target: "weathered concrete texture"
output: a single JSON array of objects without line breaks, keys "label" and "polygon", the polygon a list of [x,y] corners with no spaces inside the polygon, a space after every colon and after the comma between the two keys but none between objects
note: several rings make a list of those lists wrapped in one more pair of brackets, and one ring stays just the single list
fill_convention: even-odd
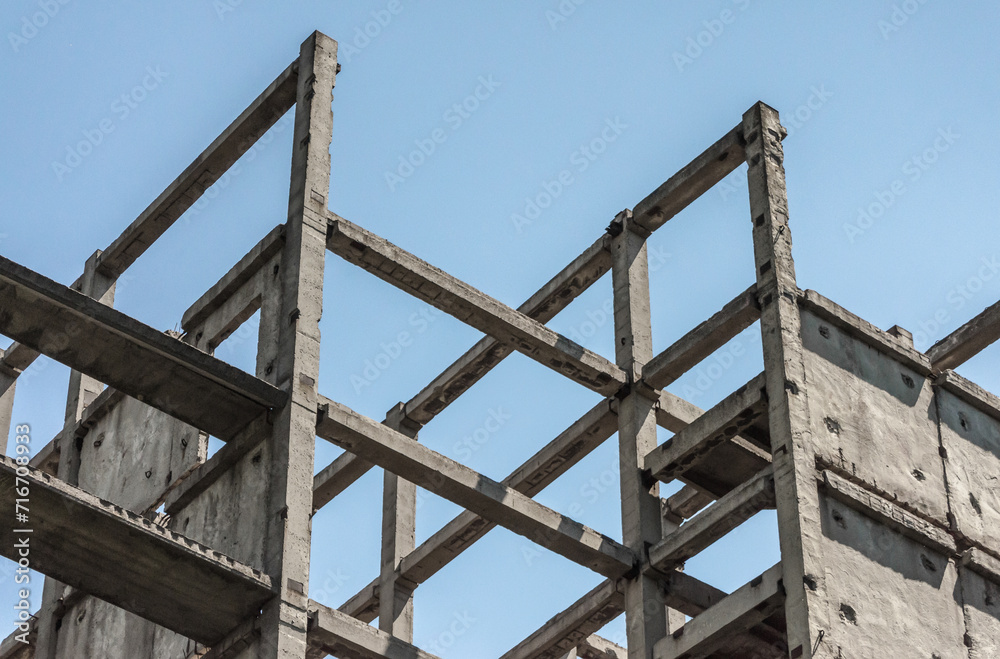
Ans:
[{"label": "weathered concrete texture", "polygon": [[940,418],[941,441],[947,456],[946,464],[951,508],[957,533],[971,541],[996,553],[1000,553],[1000,467],[1000,420],[983,412],[944,388],[937,388],[937,399]]},{"label": "weathered concrete texture", "polygon": [[861,480],[899,500],[915,511],[927,516],[946,527],[948,509],[942,461],[940,456],[933,388],[929,380],[893,358],[863,342],[850,332],[807,311],[802,312],[802,337],[809,389],[809,419],[818,458],[839,471]]},{"label": "weathered concrete texture", "polygon": [[820,496],[823,536],[820,543],[825,573],[816,587],[827,609],[820,612],[830,623],[821,642],[826,654],[818,651],[814,656],[841,656],[862,659],[886,657],[887,648],[896,657],[939,657],[943,659],[967,659],[963,640],[965,629],[958,583],[958,572],[954,561],[914,541],[833,499]]},{"label": "weathered concrete texture", "polygon": [[207,436],[202,435],[199,430],[127,396],[92,428],[82,442],[79,487],[109,501],[138,512],[154,508],[163,498],[166,491],[190,469],[204,460],[207,453]]},{"label": "weathered concrete texture", "polygon": [[964,604],[964,610],[967,638],[969,645],[969,659],[993,659],[1000,656],[1000,582],[996,579],[989,579],[968,568],[959,568],[960,590]]}]

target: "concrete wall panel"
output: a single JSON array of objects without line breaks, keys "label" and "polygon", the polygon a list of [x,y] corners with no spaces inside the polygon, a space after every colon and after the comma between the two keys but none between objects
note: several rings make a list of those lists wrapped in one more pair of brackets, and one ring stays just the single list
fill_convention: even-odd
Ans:
[{"label": "concrete wall panel", "polygon": [[965,620],[967,629],[970,659],[994,659],[1000,656],[1000,585],[991,581],[963,567],[960,571],[960,582],[964,603]]},{"label": "concrete wall panel", "polygon": [[834,325],[803,309],[802,318],[802,335],[806,368],[811,429],[818,457],[847,473],[861,479],[943,525],[947,524],[947,503],[943,464],[940,457],[933,388],[928,380]]},{"label": "concrete wall panel", "polygon": [[941,422],[940,426],[942,443],[947,453],[947,464],[951,509],[955,519],[955,528],[958,533],[994,552],[1000,552],[1000,421],[985,414],[948,391],[938,388],[938,403]]},{"label": "concrete wall panel", "polygon": [[80,488],[135,512],[142,512],[157,503],[169,486],[193,466],[205,460],[208,440],[202,439],[199,430],[127,396],[93,427],[84,438],[81,451]]},{"label": "concrete wall panel", "polygon": [[816,657],[849,657],[853,659],[882,659],[887,656],[911,658],[966,659],[963,612],[958,591],[958,569],[953,561],[840,503],[821,494],[822,552],[826,572],[817,593],[824,601],[830,627],[824,635],[825,653],[817,650]]}]

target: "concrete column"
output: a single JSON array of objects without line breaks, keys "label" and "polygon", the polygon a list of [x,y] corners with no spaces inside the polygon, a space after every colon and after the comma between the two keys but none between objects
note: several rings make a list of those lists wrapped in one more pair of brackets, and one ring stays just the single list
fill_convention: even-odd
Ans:
[{"label": "concrete column", "polygon": [[[69,587],[51,578],[45,578],[42,601],[38,616],[39,631],[35,654],[36,659],[55,659],[58,634],[56,625],[62,615],[61,599],[68,593]],[[85,408],[103,391],[103,384],[88,376],[74,370],[70,374],[64,420],[64,429],[74,427],[81,418]],[[109,306],[113,306],[116,288],[116,280],[99,273],[97,264],[102,251],[98,250],[87,261],[78,291]],[[78,484],[80,465],[80,448],[75,441],[67,441],[68,434],[64,432],[59,444],[60,458],[57,476],[62,480],[74,485]],[[71,325],[64,329],[69,341],[85,341],[86,337],[78,336]]]},{"label": "concrete column", "polygon": [[[644,556],[646,548],[662,539],[660,504],[657,484],[644,480],[641,467],[644,456],[656,446],[655,393],[640,383],[642,366],[652,358],[646,232],[637,225],[633,225],[630,210],[617,215],[612,227],[617,233],[612,242],[612,248],[616,364],[628,373],[629,389],[619,404],[619,445],[623,543],[640,556]],[[641,574],[628,581],[625,594],[628,650],[629,659],[652,659],[654,644],[668,633],[666,612],[655,581]]]},{"label": "concrete column", "polygon": [[[12,410],[16,386],[17,372],[6,372],[6,367],[0,365],[0,449],[6,456],[6,449],[9,438],[12,418]],[[0,349],[0,360],[2,360],[4,352]]]},{"label": "concrete column", "polygon": [[[85,409],[103,390],[104,385],[93,378],[74,370],[70,374],[65,415],[65,427],[73,427],[80,420]],[[116,281],[98,273],[97,263],[102,251],[97,251],[86,262],[79,290],[80,292],[109,306],[113,306],[116,288]],[[76,486],[80,467],[78,447],[72,442],[62,442],[58,477]],[[71,325],[65,328],[68,341],[85,341],[86,337],[79,336]]]},{"label": "concrete column", "polygon": [[780,545],[784,575],[789,648],[791,656],[809,659],[817,642],[812,627],[808,590],[804,585],[805,575],[811,575],[810,583],[814,583],[825,573],[820,565],[810,566],[806,562],[817,561],[822,554],[815,538],[821,537],[820,516],[808,417],[807,396],[795,271],[792,256],[781,139],[783,132],[776,110],[758,102],[743,116],[758,297],[761,305],[761,327],[775,483]]},{"label": "concrete column", "polygon": [[286,659],[305,656],[306,648],[313,472],[319,365],[324,263],[326,248],[326,216],[332,132],[332,96],[337,66],[337,42],[316,31],[300,48],[288,220],[280,273],[281,312],[278,318],[278,342],[273,371],[275,384],[290,394],[290,401],[275,417],[271,442],[271,484],[267,508],[268,525],[264,551],[264,569],[274,578],[280,595],[263,607],[259,659]]},{"label": "concrete column", "polygon": [[[379,609],[379,628],[407,642],[413,641],[413,598],[414,584],[401,582],[395,573],[402,559],[415,548],[416,485],[385,470],[382,525],[382,542]],[[418,425],[411,422],[405,417],[404,406],[401,402],[387,416],[386,425],[417,440]]]}]

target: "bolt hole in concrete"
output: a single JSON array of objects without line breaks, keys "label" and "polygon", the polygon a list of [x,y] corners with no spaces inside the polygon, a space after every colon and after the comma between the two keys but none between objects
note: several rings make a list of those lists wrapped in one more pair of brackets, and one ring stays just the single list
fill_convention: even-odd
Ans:
[{"label": "bolt hole in concrete", "polygon": [[857,624],[857,615],[855,610],[851,606],[842,603],[840,607],[840,615],[842,619],[852,624]]},{"label": "bolt hole in concrete", "polygon": [[816,591],[818,587],[817,579],[811,575],[804,575],[803,581],[809,590]]},{"label": "bolt hole in concrete", "polygon": [[931,572],[936,572],[938,568],[926,555],[921,554],[921,563],[925,569]]},{"label": "bolt hole in concrete", "polygon": [[832,516],[834,520],[840,527],[845,529],[847,528],[846,523],[842,514],[837,510],[832,510]]},{"label": "bolt hole in concrete", "polygon": [[959,419],[961,427],[965,430],[969,430],[969,422],[967,417],[963,413],[959,413]]},{"label": "bolt hole in concrete", "polygon": [[841,427],[838,421],[827,416],[824,420],[828,431],[836,435],[839,435],[841,431]]},{"label": "bolt hole in concrete", "polygon": [[918,481],[922,481],[926,480],[926,476],[918,469],[914,469],[912,472],[913,477]]},{"label": "bolt hole in concrete", "polygon": [[901,374],[901,378],[904,383],[908,388],[913,389],[915,386],[914,380],[906,374]]},{"label": "bolt hole in concrete", "polygon": [[830,338],[830,329],[826,326],[820,326],[819,328],[819,332],[822,337],[828,339]]}]

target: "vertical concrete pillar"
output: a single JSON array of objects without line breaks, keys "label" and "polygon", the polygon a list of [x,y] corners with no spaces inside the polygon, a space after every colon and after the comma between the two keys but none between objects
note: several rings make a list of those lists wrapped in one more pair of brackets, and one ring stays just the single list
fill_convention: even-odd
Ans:
[{"label": "vertical concrete pillar", "polygon": [[[7,454],[7,445],[9,438],[12,419],[12,411],[18,373],[12,370],[8,373],[5,366],[0,362],[0,448],[3,454]],[[0,349],[0,360],[2,360],[4,355],[4,351]]]},{"label": "vertical concrete pillar", "polygon": [[[385,470],[382,525],[382,541],[379,610],[379,628],[407,642],[413,641],[413,598],[414,584],[401,582],[395,573],[402,559],[415,548],[416,486],[392,473]],[[419,426],[409,421],[405,415],[404,405],[400,402],[387,416],[386,425],[416,440]]]},{"label": "vertical concrete pillar", "polygon": [[806,545],[821,536],[818,495],[814,476],[814,458],[810,449],[810,431],[796,280],[788,218],[788,210],[781,140],[783,131],[776,110],[758,102],[743,117],[758,298],[761,306],[761,326],[775,482],[790,656],[809,659],[816,644],[809,606],[809,592],[804,583],[806,575],[823,575],[821,565],[809,566],[807,562],[820,560],[820,547]]},{"label": "vertical concrete pillar", "polygon": [[[616,359],[617,365],[628,373],[630,385],[619,406],[619,447],[623,543],[640,556],[645,556],[646,548],[662,538],[658,485],[643,478],[642,462],[646,454],[656,446],[655,393],[640,383],[642,367],[652,358],[651,322],[646,239],[649,233],[633,223],[630,211],[624,211],[613,221],[612,264]],[[652,659],[654,643],[668,634],[666,612],[656,581],[639,574],[628,582],[625,593],[628,659]]]},{"label": "vertical concrete pillar", "polygon": [[271,489],[266,503],[268,526],[264,554],[264,568],[274,579],[280,595],[265,605],[261,616],[260,659],[288,659],[306,656],[307,615],[313,476],[320,347],[319,323],[321,319],[330,161],[329,152],[332,136],[332,95],[337,67],[337,42],[316,31],[300,48],[288,219],[280,272],[281,312],[278,318],[278,341],[274,370],[274,383],[290,394],[290,402],[275,416],[271,442]]},{"label": "vertical concrete pillar", "polygon": [[[59,439],[60,460],[57,474],[60,479],[74,485],[78,484],[80,467],[80,448],[73,437],[66,430],[75,426],[81,418],[85,408],[103,391],[103,384],[84,374],[74,370],[70,374],[64,422],[64,431]],[[69,587],[51,578],[45,578],[42,601],[38,615],[39,632],[35,655],[36,659],[56,659],[57,624],[62,615],[61,601]],[[116,280],[101,274],[96,267],[101,253],[100,249],[87,260],[79,289],[80,292],[108,306],[113,306],[116,288]],[[68,326],[64,329],[68,340],[87,340],[77,335],[74,327]]]}]

